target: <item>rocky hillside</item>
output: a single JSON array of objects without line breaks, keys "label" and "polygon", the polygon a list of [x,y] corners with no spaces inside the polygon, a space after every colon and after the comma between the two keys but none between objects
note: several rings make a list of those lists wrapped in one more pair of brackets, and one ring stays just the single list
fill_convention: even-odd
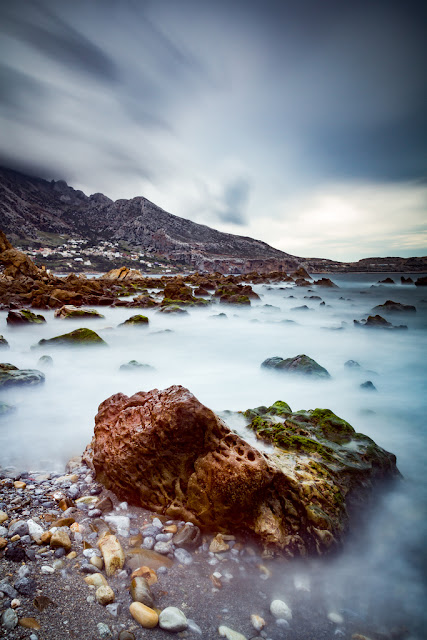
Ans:
[{"label": "rocky hillside", "polygon": [[234,269],[242,272],[279,270],[290,271],[300,266],[300,259],[275,249],[263,242],[246,237],[223,233],[206,226],[172,215],[143,197],[113,201],[99,193],[89,196],[69,186],[63,181],[49,181],[28,176],[9,169],[0,168],[0,227],[15,244],[30,241],[42,241],[47,247],[59,234],[97,241],[105,239],[112,241],[125,241],[135,249],[152,251],[168,259],[209,271]]}]

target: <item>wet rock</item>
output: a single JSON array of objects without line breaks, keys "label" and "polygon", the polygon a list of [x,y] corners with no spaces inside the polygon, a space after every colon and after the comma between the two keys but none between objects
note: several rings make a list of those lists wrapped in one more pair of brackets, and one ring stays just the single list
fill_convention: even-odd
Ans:
[{"label": "wet rock", "polygon": [[394,285],[395,283],[393,279],[389,277],[386,278],[377,282],[380,284],[389,284]]},{"label": "wet rock", "polygon": [[415,313],[417,308],[413,305],[404,304],[390,300],[387,300],[384,304],[374,307],[371,311],[374,313]]},{"label": "wet rock", "polygon": [[115,535],[104,535],[98,542],[98,546],[103,556],[107,576],[113,575],[117,570],[122,569],[125,561],[124,553],[121,544]]},{"label": "wet rock", "polygon": [[106,317],[94,309],[85,309],[77,307],[73,305],[64,305],[55,311],[54,316],[55,318],[66,319],[92,319],[103,318]]},{"label": "wet rock", "polygon": [[224,625],[222,625],[218,627],[218,632],[221,637],[225,637],[228,640],[247,640],[246,636]]},{"label": "wet rock", "polygon": [[416,286],[427,286],[427,276],[423,276],[425,277],[421,277],[416,280],[415,283]]},{"label": "wet rock", "polygon": [[147,371],[152,371],[156,370],[150,365],[141,363],[135,360],[132,360],[127,363],[120,365],[119,369],[123,371],[140,371],[138,372]]},{"label": "wet rock", "polygon": [[251,618],[251,623],[255,630],[260,631],[264,628],[265,624],[265,620],[260,616],[256,614],[252,614],[250,620]]},{"label": "wet rock", "polygon": [[121,630],[118,636],[118,640],[135,640],[135,635],[131,632],[127,630]]},{"label": "wet rock", "polygon": [[134,602],[130,605],[129,610],[132,616],[142,627],[147,628],[153,628],[157,626],[159,618],[157,612],[149,607],[139,602]]},{"label": "wet rock", "polygon": [[17,626],[18,622],[18,617],[16,613],[11,607],[2,612],[1,619],[2,626],[7,630],[11,631]]},{"label": "wet rock", "polygon": [[5,512],[1,510],[0,511],[0,524],[4,522],[8,519],[8,514]]},{"label": "wet rock", "polygon": [[29,527],[26,521],[22,520],[20,520],[10,525],[8,531],[8,535],[11,539],[14,535],[24,536],[28,534],[29,532]]},{"label": "wet rock", "polygon": [[332,281],[328,278],[322,278],[318,280],[313,282],[314,285],[326,287],[331,288],[338,288],[338,285],[337,285]]},{"label": "wet rock", "polygon": [[19,625],[25,628],[37,630],[40,630],[41,627],[40,624],[35,618],[31,617],[25,617],[19,619]]},{"label": "wet rock", "polygon": [[375,327],[392,327],[391,323],[386,320],[386,319],[379,315],[373,316],[368,316],[368,318],[360,321],[354,320],[354,326]]},{"label": "wet rock", "polygon": [[312,377],[323,378],[330,378],[330,375],[326,369],[318,364],[316,361],[304,354],[285,359],[278,357],[267,358],[261,365],[262,368],[268,368],[277,371],[284,371],[295,372]]},{"label": "wet rock", "polygon": [[188,624],[187,619],[185,615],[181,610],[176,607],[171,606],[166,608],[160,613],[159,618],[159,626],[163,629],[172,632],[178,632],[183,631],[188,628]]},{"label": "wet rock", "polygon": [[271,601],[270,607],[270,611],[273,616],[277,619],[284,619],[288,621],[292,619],[292,611],[288,605],[283,601],[279,599]]},{"label": "wet rock", "polygon": [[2,363],[0,366],[0,388],[23,385],[29,386],[33,386],[44,382],[45,376],[41,371],[35,370],[31,370],[19,369],[15,366],[8,363]]},{"label": "wet rock", "polygon": [[231,548],[230,547],[224,539],[222,534],[218,533],[213,539],[209,547],[209,551],[213,553],[219,553],[227,551]]},{"label": "wet rock", "polygon": [[193,558],[191,554],[183,548],[179,548],[174,551],[174,556],[177,561],[178,562],[182,564],[187,566],[193,563]]},{"label": "wet rock", "polygon": [[18,591],[11,585],[5,580],[1,580],[0,583],[0,592],[6,594],[9,598],[13,599],[18,597]]},{"label": "wet rock", "polygon": [[53,365],[53,360],[51,356],[47,355],[44,355],[40,357],[38,361],[38,364],[42,366],[49,366],[49,367]]},{"label": "wet rock", "polygon": [[365,383],[360,384],[360,388],[367,391],[377,391],[376,387],[375,386],[372,382],[372,381],[367,380],[369,381],[363,382]]},{"label": "wet rock", "polygon": [[0,349],[10,349],[8,341],[2,336],[4,335],[0,335]]},{"label": "wet rock", "polygon": [[97,626],[98,633],[100,637],[100,638],[104,639],[104,640],[112,637],[112,634],[110,628],[104,623],[98,623]]},{"label": "wet rock", "polygon": [[4,557],[8,560],[15,562],[22,562],[26,557],[25,549],[21,545],[15,544],[9,544],[6,549]]},{"label": "wet rock", "polygon": [[124,322],[119,325],[120,326],[148,326],[149,322],[149,318],[143,315],[139,314],[133,316],[129,318]]},{"label": "wet rock", "polygon": [[140,602],[147,606],[152,608],[154,603],[153,599],[148,582],[143,576],[137,576],[132,579],[130,589],[131,596],[133,601]]},{"label": "wet rock", "polygon": [[24,309],[17,311],[9,311],[6,321],[7,321],[7,324],[14,326],[33,324],[42,324],[46,323],[45,318],[41,315],[36,314],[32,312],[28,309]]},{"label": "wet rock", "polygon": [[146,581],[149,587],[158,582],[157,576],[155,571],[146,566],[142,566],[132,572],[131,577],[132,579],[136,577],[143,577]]},{"label": "wet rock", "polygon": [[155,543],[154,547],[154,551],[165,556],[173,551],[173,545],[172,541],[164,542],[160,541]]},{"label": "wet rock", "polygon": [[346,368],[350,368],[354,369],[356,368],[360,368],[360,364],[357,361],[353,360],[349,360],[345,362],[344,365]]},{"label": "wet rock", "polygon": [[94,586],[98,588],[102,586],[108,586],[107,580],[106,579],[104,575],[100,573],[96,573],[88,575],[84,579],[84,581],[89,585]]},{"label": "wet rock", "polygon": [[95,332],[86,328],[80,328],[68,333],[49,339],[43,339],[38,342],[37,346],[70,346],[74,345],[79,346],[105,346],[108,344]]},{"label": "wet rock", "polygon": [[108,585],[104,585],[97,588],[95,595],[97,602],[102,605],[105,606],[114,602],[115,596],[114,591]]},{"label": "wet rock", "polygon": [[[130,398],[118,393],[100,405],[92,444],[86,449],[85,458],[108,488],[115,490],[119,496],[170,518],[190,520],[202,527],[224,531],[245,529],[264,544],[283,549],[290,555],[303,555],[308,552],[325,553],[342,540],[348,524],[347,501],[370,488],[374,481],[397,474],[394,456],[384,451],[328,409],[318,409],[292,413],[288,405],[281,401],[273,405],[246,412],[258,437],[276,445],[269,454],[263,454],[231,431],[214,413],[204,406],[186,389],[175,385],[163,391],[140,392]],[[132,570],[144,565],[157,569],[144,554],[154,553],[140,548],[128,550],[128,564]]]}]

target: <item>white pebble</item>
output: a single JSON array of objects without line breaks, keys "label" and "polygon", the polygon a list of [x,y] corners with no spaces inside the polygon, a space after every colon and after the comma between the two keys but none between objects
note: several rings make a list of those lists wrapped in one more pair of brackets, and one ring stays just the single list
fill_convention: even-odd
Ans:
[{"label": "white pebble", "polygon": [[246,636],[238,632],[237,632],[230,628],[224,625],[222,625],[218,628],[219,636],[224,637],[228,640],[247,640]]},{"label": "white pebble", "polygon": [[41,573],[46,575],[51,574],[53,574],[55,570],[53,567],[46,565],[42,565],[41,569],[40,570]]},{"label": "white pebble", "polygon": [[328,619],[332,622],[336,624],[343,624],[344,620],[343,616],[340,614],[336,612],[329,612],[327,616]]},{"label": "white pebble", "polygon": [[270,611],[274,617],[278,619],[282,618],[286,620],[292,620],[292,612],[288,605],[282,600],[276,599],[271,602],[270,607]]},{"label": "white pebble", "polygon": [[163,528],[163,524],[160,519],[156,517],[156,518],[153,519],[152,524],[155,527],[161,529]]}]

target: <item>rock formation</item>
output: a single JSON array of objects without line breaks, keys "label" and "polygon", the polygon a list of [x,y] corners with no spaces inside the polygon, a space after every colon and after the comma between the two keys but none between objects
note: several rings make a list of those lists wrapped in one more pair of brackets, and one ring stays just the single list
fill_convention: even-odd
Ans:
[{"label": "rock formation", "polygon": [[130,398],[121,393],[111,396],[100,405],[95,421],[94,436],[83,457],[102,483],[121,498],[171,518],[180,518],[192,522],[202,528],[222,532],[242,532],[253,535],[263,544],[283,551],[289,556],[325,552],[341,541],[347,526],[347,508],[350,498],[363,492],[376,480],[397,474],[394,456],[379,448],[372,440],[355,432],[351,426],[327,410],[292,413],[288,405],[281,401],[269,408],[263,407],[244,413],[258,437],[269,440],[276,447],[269,453],[263,453],[232,432],[223,421],[182,386],[173,386],[163,391],[138,392]]}]

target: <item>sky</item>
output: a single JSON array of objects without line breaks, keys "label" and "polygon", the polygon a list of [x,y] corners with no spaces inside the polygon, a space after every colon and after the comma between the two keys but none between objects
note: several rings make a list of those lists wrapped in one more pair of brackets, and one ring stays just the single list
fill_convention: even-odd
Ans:
[{"label": "sky", "polygon": [[257,238],[296,256],[352,260],[373,256],[417,256],[427,255],[427,12],[423,2],[408,0],[215,0],[72,0],[16,0],[0,3],[0,164],[48,179],[62,179],[89,195],[100,191],[114,200],[143,195],[171,213],[229,232]]}]

